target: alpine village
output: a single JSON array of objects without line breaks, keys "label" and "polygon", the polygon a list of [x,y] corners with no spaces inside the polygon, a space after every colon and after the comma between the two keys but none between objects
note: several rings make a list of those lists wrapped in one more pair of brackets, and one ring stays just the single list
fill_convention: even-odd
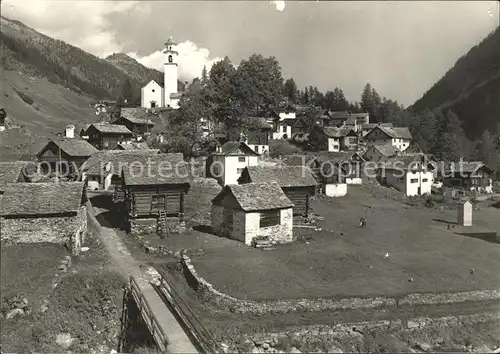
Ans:
[{"label": "alpine village", "polygon": [[145,67],[122,52],[103,59],[46,36],[18,22],[2,17],[2,78],[0,118],[1,352],[143,353],[148,352],[192,353],[250,352],[254,353],[431,352],[439,351],[500,353],[500,211],[500,53],[500,30],[495,31],[467,53],[413,105],[406,107],[381,95],[367,82],[358,100],[349,100],[338,86],[321,93],[314,85],[299,89],[293,78],[284,79],[277,58],[254,54],[236,65],[227,56],[190,82],[180,81],[178,43],[170,36],[164,40],[164,72]]}]

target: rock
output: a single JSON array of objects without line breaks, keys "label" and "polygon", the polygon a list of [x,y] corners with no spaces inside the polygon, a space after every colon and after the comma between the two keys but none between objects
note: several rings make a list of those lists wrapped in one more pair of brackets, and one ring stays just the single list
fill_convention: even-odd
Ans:
[{"label": "rock", "polygon": [[60,346],[66,349],[67,349],[73,344],[74,340],[69,333],[61,333],[56,336],[56,343]]},{"label": "rock", "polygon": [[254,347],[251,352],[252,353],[259,353],[263,352],[257,347]]},{"label": "rock", "polygon": [[58,266],[58,270],[62,271],[67,270],[67,266],[64,264],[62,264]]},{"label": "rock", "polygon": [[42,304],[40,308],[40,312],[43,313],[47,311],[48,310],[48,306],[46,304]]},{"label": "rock", "polygon": [[343,352],[340,348],[333,346],[334,347],[330,347],[327,352],[328,353],[343,353]]},{"label": "rock", "polygon": [[414,328],[418,328],[419,326],[419,324],[417,322],[413,321],[408,321],[407,326],[407,328],[411,329]]},{"label": "rock", "polygon": [[300,350],[295,347],[292,347],[289,352],[290,353],[302,353]]},{"label": "rock", "polygon": [[474,352],[479,353],[491,353],[494,351],[491,348],[484,344],[482,344],[473,350]]},{"label": "rock", "polygon": [[265,349],[269,349],[270,348],[270,344],[266,342],[265,341],[262,345],[263,348]]},{"label": "rock", "polygon": [[7,311],[6,319],[11,319],[17,316],[20,316],[24,315],[24,311],[22,309],[16,308],[12,310],[11,309],[8,313]]},{"label": "rock", "polygon": [[413,347],[418,350],[424,351],[425,352],[429,352],[433,350],[433,346],[430,344],[426,342],[417,342]]},{"label": "rock", "polygon": [[83,252],[87,252],[89,249],[89,247],[82,247],[81,250]]}]

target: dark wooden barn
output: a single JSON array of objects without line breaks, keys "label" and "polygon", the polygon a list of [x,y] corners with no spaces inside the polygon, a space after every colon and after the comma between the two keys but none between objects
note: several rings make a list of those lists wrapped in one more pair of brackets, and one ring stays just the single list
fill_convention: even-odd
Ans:
[{"label": "dark wooden barn", "polygon": [[130,131],[136,134],[142,135],[151,132],[156,124],[151,120],[152,116],[146,108],[139,107],[135,108],[122,108],[121,110],[120,117],[113,124],[125,125]]},{"label": "dark wooden barn", "polygon": [[310,197],[314,195],[317,183],[311,172],[308,168],[301,166],[268,167],[256,166],[251,166],[244,169],[241,176],[238,180],[238,184],[255,183],[266,183],[274,181],[278,183],[286,195],[294,205],[294,215],[300,215],[307,216],[310,210]]},{"label": "dark wooden barn", "polygon": [[86,141],[78,138],[64,138],[50,141],[40,150],[40,152],[36,155],[42,169],[42,170],[55,172],[57,167],[61,162],[61,173],[66,174],[69,172],[76,172],[84,163],[87,159],[98,151],[98,150]]},{"label": "dark wooden barn", "polygon": [[185,161],[179,160],[175,155],[159,154],[155,159],[149,158],[146,164],[130,164],[122,169],[122,179],[125,202],[125,206],[130,232],[136,234],[157,232],[163,234],[173,231],[180,231],[184,225],[184,200],[190,186],[190,179]]},{"label": "dark wooden barn", "polygon": [[86,132],[88,138],[88,142],[98,149],[103,150],[114,149],[118,143],[132,138],[133,134],[126,126],[106,123],[96,123],[90,125]]}]

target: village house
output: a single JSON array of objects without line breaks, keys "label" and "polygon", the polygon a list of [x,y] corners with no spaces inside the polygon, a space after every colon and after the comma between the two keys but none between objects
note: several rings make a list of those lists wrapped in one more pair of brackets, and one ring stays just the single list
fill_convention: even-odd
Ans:
[{"label": "village house", "polygon": [[401,151],[404,151],[409,146],[412,139],[412,135],[407,127],[397,127],[387,128],[378,125],[365,135],[363,136],[363,140],[369,145],[392,145],[396,147]]},{"label": "village house", "polygon": [[241,140],[245,143],[258,154],[264,154],[269,152],[269,135],[273,128],[267,121],[265,118],[259,117],[249,117],[250,124],[247,128],[241,135]]},{"label": "village house", "polygon": [[277,119],[272,122],[273,129],[271,133],[271,138],[275,140],[279,140],[283,139],[286,140],[291,138],[292,136],[292,128],[296,122],[296,120],[294,119],[288,118],[286,119],[279,120]]},{"label": "village house", "polygon": [[106,123],[95,123],[90,125],[86,132],[88,136],[88,142],[98,149],[101,150],[105,150],[114,149],[118,143],[123,141],[133,139],[133,134],[126,126]]},{"label": "village house", "polygon": [[493,170],[480,161],[463,161],[463,158],[460,162],[442,163],[437,170],[437,176],[443,183],[443,187],[451,189],[455,189],[467,191],[472,191],[482,193],[492,193],[492,182]]},{"label": "village house", "polygon": [[385,123],[381,122],[379,123],[373,123],[363,124],[361,127],[361,138],[360,140],[364,142],[364,136],[374,129],[375,128],[379,126],[385,128],[393,128],[393,123]]},{"label": "village house", "polygon": [[147,134],[151,132],[155,125],[151,118],[152,116],[148,110],[148,109],[141,107],[134,108],[121,108],[120,117],[113,122],[113,124],[122,125],[126,126],[131,132],[138,135],[142,135]]},{"label": "village house", "polygon": [[54,243],[66,245],[71,252],[76,255],[80,252],[81,245],[84,243],[87,230],[86,196],[83,182],[60,182],[58,183],[12,183],[5,186],[2,198],[0,224],[2,244],[6,243],[11,244]]},{"label": "village house", "polygon": [[294,215],[301,215],[307,217],[310,211],[310,198],[314,196],[317,183],[311,172],[307,167],[299,166],[252,166],[244,169],[238,181],[239,184],[252,183],[256,183],[260,184],[273,181],[278,183],[283,190],[286,196],[291,200],[294,205]]},{"label": "village house", "polygon": [[159,154],[159,149],[150,149],[148,150],[102,150],[98,151],[89,158],[82,167],[82,180],[87,180],[88,190],[113,190],[113,186],[121,186],[121,169],[130,164],[136,162],[143,162],[147,157],[151,157]]},{"label": "village house", "polygon": [[135,235],[153,233],[163,236],[171,232],[181,232],[185,230],[184,213],[184,206],[185,196],[189,190],[191,177],[184,161],[175,154],[160,154],[143,164],[130,164],[122,169],[122,186],[124,193],[126,215],[130,233]]},{"label": "village house", "polygon": [[82,125],[80,130],[79,135],[82,139],[87,140],[88,140],[89,136],[88,137],[87,131],[91,124],[84,124],[86,125]]},{"label": "village house", "polygon": [[164,97],[164,93],[163,86],[158,83],[154,80],[152,80],[147,84],[141,88],[141,107],[150,109],[158,107],[163,107]]},{"label": "village house", "polygon": [[237,184],[237,181],[245,167],[258,165],[258,159],[259,155],[246,144],[243,142],[236,142],[232,141],[226,143],[221,146],[217,146],[217,150],[208,156],[206,166],[207,170],[206,173],[207,177],[211,177],[217,179],[219,183],[223,186],[230,184]]},{"label": "village house", "polygon": [[358,135],[353,128],[345,126],[341,128],[331,127],[324,127],[314,126],[311,131],[308,138],[315,148],[324,151],[334,152],[345,151],[356,151],[358,148]]},{"label": "village house", "polygon": [[352,151],[347,151],[343,152],[320,152],[316,157],[321,165],[320,170],[320,175],[322,176],[321,183],[324,184],[362,184],[362,166],[365,160],[359,153]]},{"label": "village house", "polygon": [[36,156],[40,164],[42,171],[46,172],[50,171],[54,172],[59,171],[59,163],[61,163],[61,173],[66,174],[70,174],[77,173],[87,159],[98,151],[95,147],[90,144],[85,140],[72,138],[63,138],[56,140],[50,140],[41,150]]},{"label": "village house", "polygon": [[373,145],[369,146],[365,153],[363,154],[363,158],[367,161],[371,161],[376,162],[383,161],[401,154],[401,152],[396,146],[389,144],[384,145]]},{"label": "village house", "polygon": [[407,196],[415,196],[430,195],[433,182],[433,172],[428,169],[425,163],[423,163],[420,159],[409,156],[411,157],[400,157],[387,161],[382,162],[378,169],[377,175],[382,183],[395,188]]},{"label": "village house", "polygon": [[276,182],[261,184],[250,183],[241,185],[228,185],[212,200],[211,219],[212,232],[217,235],[234,239],[243,242],[247,245],[251,245],[257,238],[267,238],[273,243],[288,243],[293,241],[293,204]]}]

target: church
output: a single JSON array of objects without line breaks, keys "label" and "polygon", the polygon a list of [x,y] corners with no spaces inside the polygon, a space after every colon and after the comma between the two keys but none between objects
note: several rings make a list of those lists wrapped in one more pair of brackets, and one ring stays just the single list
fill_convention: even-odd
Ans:
[{"label": "church", "polygon": [[165,50],[162,52],[165,54],[164,71],[164,83],[163,87],[158,83],[156,81],[152,80],[141,89],[141,107],[148,108],[167,108],[178,109],[181,95],[178,91],[178,52],[175,50],[177,45],[170,36],[165,45]]}]

